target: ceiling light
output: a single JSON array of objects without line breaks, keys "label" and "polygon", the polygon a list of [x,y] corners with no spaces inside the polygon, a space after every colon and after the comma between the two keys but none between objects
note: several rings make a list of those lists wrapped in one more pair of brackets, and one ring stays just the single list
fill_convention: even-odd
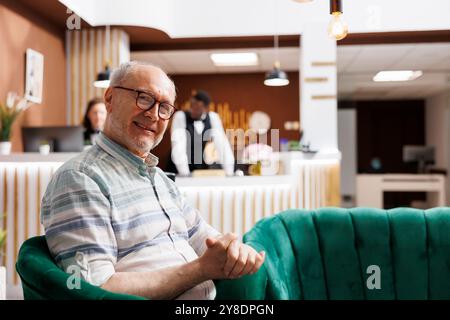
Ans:
[{"label": "ceiling light", "polygon": [[409,81],[414,80],[421,76],[424,73],[421,71],[403,70],[400,70],[398,71],[381,71],[376,74],[373,78],[373,81],[377,82],[398,81]]},{"label": "ceiling light", "polygon": [[258,55],[253,52],[239,52],[237,53],[213,53],[209,56],[213,62],[215,66],[254,66],[258,65]]},{"label": "ceiling light", "polygon": [[278,56],[278,35],[274,35],[274,43],[275,57],[274,68],[266,73],[264,83],[264,85],[269,86],[285,86],[289,84],[289,81],[286,73],[282,70],[281,69],[280,62]]},{"label": "ceiling light", "polygon": [[280,64],[277,60],[274,64],[274,68],[270,71],[266,73],[265,79],[264,81],[264,85],[269,86],[285,86],[289,84],[289,81],[287,75],[284,71],[280,69]]}]

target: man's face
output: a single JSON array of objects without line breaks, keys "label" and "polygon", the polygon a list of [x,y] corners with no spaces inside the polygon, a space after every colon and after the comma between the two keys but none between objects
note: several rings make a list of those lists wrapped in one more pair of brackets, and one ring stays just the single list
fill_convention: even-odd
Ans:
[{"label": "man's face", "polygon": [[[168,124],[169,120],[163,120],[158,115],[159,103],[156,103],[149,111],[144,111],[136,106],[136,101],[137,93],[132,91],[109,87],[105,93],[105,98],[108,115],[105,127],[105,133],[127,149],[139,156],[144,157],[161,141]],[[173,105],[175,94],[173,84],[162,71],[157,68],[150,66],[136,66],[129,74],[120,85],[127,88],[134,89],[151,93],[159,102],[168,102]]]},{"label": "man's face", "polygon": [[204,103],[201,101],[194,99],[196,98],[191,98],[190,105],[190,114],[193,119],[196,120],[200,119],[204,111],[205,112],[206,111],[206,107]]}]

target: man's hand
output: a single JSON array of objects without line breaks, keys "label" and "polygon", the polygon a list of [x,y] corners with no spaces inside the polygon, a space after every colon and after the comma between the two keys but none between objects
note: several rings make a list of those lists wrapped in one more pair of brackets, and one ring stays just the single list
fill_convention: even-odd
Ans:
[{"label": "man's hand", "polygon": [[259,270],[265,259],[265,251],[258,253],[251,247],[247,245],[242,243],[238,240],[233,240],[230,244],[227,251],[227,259],[226,263],[224,267],[224,272],[227,277],[232,279],[240,277],[247,274],[253,274]]},{"label": "man's hand", "polygon": [[230,233],[218,238],[206,238],[207,251],[198,259],[200,260],[205,277],[209,279],[222,279],[227,278],[231,279],[238,278],[247,274],[253,274],[260,268],[263,263],[265,258],[265,254],[263,251],[258,253],[251,247],[240,242],[235,234]]}]

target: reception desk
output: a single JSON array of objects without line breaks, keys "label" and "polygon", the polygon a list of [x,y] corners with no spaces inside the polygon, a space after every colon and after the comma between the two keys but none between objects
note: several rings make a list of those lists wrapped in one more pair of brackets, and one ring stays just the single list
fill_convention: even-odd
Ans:
[{"label": "reception desk", "polygon": [[[318,155],[306,158],[300,151],[291,153],[279,153],[284,174],[273,176],[211,177],[185,178],[177,178],[176,183],[191,205],[199,210],[206,221],[222,232],[234,232],[241,235],[247,231],[260,219],[289,208],[304,208],[311,209],[326,206],[339,206],[339,155]],[[29,153],[25,154],[14,154],[7,156],[0,156],[0,212],[6,213],[0,220],[0,226],[7,229],[6,253],[3,257],[3,263],[7,268],[7,283],[17,287],[19,280],[14,268],[19,249],[23,241],[30,237],[43,234],[43,229],[40,223],[40,201],[53,174],[64,162],[77,155],[72,153],[57,153],[46,155]]]},{"label": "reception desk", "polygon": [[436,207],[445,206],[446,191],[445,180],[445,176],[441,174],[361,174],[357,176],[357,186],[356,205],[359,207],[370,207],[384,209],[383,200],[383,196],[384,192],[428,192],[428,207]]}]

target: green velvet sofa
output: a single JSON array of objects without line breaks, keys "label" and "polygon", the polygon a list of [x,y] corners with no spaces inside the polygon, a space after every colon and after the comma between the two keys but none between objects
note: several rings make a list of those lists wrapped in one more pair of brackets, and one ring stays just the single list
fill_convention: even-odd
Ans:
[{"label": "green velvet sofa", "polygon": [[[263,300],[280,299],[331,300],[400,299],[450,299],[450,208],[435,208],[426,211],[406,208],[383,210],[364,208],[345,209],[335,208],[323,208],[316,210],[289,210],[259,221],[243,238],[244,242],[266,252],[266,262],[256,274],[238,279],[216,281],[218,299],[250,299]],[[44,237],[35,237],[26,241],[21,248],[16,268],[21,278],[25,299],[138,299],[139,297],[111,293],[82,281],[81,290],[68,290],[66,284],[68,275],[56,267],[48,251]]]}]

